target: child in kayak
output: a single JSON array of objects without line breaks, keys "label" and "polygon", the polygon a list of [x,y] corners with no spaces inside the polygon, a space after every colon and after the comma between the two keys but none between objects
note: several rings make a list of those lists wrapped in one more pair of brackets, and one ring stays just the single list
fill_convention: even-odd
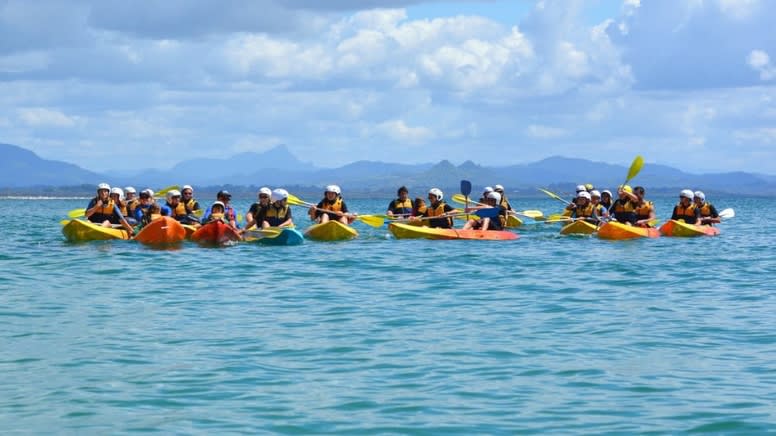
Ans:
[{"label": "child in kayak", "polygon": [[[452,217],[446,215],[458,211],[447,204],[443,200],[443,192],[437,188],[432,188],[428,193],[428,199],[430,204],[422,216],[431,219],[423,220],[424,224],[428,222],[428,227],[435,228],[453,228],[453,221]],[[441,218],[433,218],[441,216]]]},{"label": "child in kayak", "polygon": [[485,217],[478,219],[469,219],[464,225],[462,229],[465,230],[473,229],[478,230],[495,230],[499,231],[504,229],[507,217],[507,210],[503,204],[501,196],[498,192],[494,191],[489,193],[486,200],[486,204],[491,207],[496,207],[500,208],[498,218],[492,219],[489,217]]},{"label": "child in kayak", "polygon": [[131,234],[133,230],[132,226],[129,224],[121,213],[119,206],[110,197],[110,186],[105,183],[100,183],[97,187],[97,195],[89,202],[84,214],[89,221],[102,225],[104,227],[111,227],[115,224],[119,224],[127,230]]},{"label": "child in kayak", "polygon": [[284,189],[276,189],[272,191],[271,198],[272,202],[263,216],[261,224],[262,228],[277,227],[293,227],[293,222],[291,209],[288,205],[287,201],[288,197],[288,192]]},{"label": "child in kayak", "polygon": [[257,194],[257,202],[252,204],[248,212],[245,213],[246,224],[245,228],[248,229],[255,226],[258,227],[262,226],[262,222],[264,221],[264,216],[270,206],[272,191],[267,187],[261,187]]},{"label": "child in kayak", "polygon": [[348,209],[341,195],[341,190],[339,186],[335,185],[328,185],[325,190],[324,197],[315,207],[311,207],[308,212],[311,219],[317,223],[325,223],[331,220],[337,220],[344,224],[351,224],[356,218],[348,213]]},{"label": "child in kayak", "polygon": [[629,198],[634,208],[635,220],[634,225],[640,227],[652,227],[650,221],[656,220],[655,210],[652,202],[645,200],[645,189],[640,186],[636,186],[631,193],[626,192],[627,197]]},{"label": "child in kayak", "polygon": [[687,189],[680,191],[680,200],[678,204],[674,206],[671,219],[674,220],[682,220],[688,224],[696,224],[700,218],[700,209],[698,208],[692,203],[694,195],[694,191]]},{"label": "child in kayak", "polygon": [[700,211],[700,224],[705,225],[711,225],[720,223],[721,219],[715,207],[710,203],[706,202],[705,194],[701,191],[694,191],[694,204]]},{"label": "child in kayak", "polygon": [[407,217],[412,216],[413,206],[412,201],[409,199],[408,190],[405,186],[401,186],[397,192],[397,198],[390,202],[387,209],[386,214],[391,217]]}]

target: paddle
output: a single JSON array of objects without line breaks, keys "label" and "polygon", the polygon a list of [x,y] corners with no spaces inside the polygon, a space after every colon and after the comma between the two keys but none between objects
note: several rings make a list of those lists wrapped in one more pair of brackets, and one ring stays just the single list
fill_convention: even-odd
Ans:
[{"label": "paddle", "polygon": [[640,172],[644,164],[644,160],[642,156],[638,155],[634,159],[630,167],[626,178],[622,185],[624,186]]},{"label": "paddle", "polygon": [[[543,214],[540,210],[526,210],[524,211],[509,211],[510,214],[518,215],[523,216],[539,221],[544,221]],[[466,196],[459,194],[455,194],[452,196],[452,200],[460,204],[464,204],[468,201],[476,205],[490,207],[483,203],[477,202],[472,200]]]},{"label": "paddle", "polygon": [[542,189],[543,188],[538,188],[538,190],[544,193],[552,198],[557,200],[561,202],[565,205],[573,204],[575,203],[566,200],[562,198],[558,195],[548,190]]},{"label": "paddle", "polygon": [[[337,213],[341,216],[352,216],[356,219],[372,227],[382,227],[386,221],[383,217],[376,215],[367,215],[349,214]],[[304,201],[297,197],[289,193],[287,199],[289,204],[296,206],[307,206],[323,212],[327,212],[331,213],[332,211],[320,208],[318,208],[315,204]]]},{"label": "paddle", "polygon": [[[458,212],[453,212],[445,214],[431,217],[413,217],[409,219],[395,220],[393,222],[403,223],[407,222],[416,221],[423,221],[435,219],[446,218],[463,217],[468,216],[464,213]],[[490,208],[484,208],[472,210],[470,213],[482,218],[488,217],[489,218],[493,218],[497,217],[500,211],[499,208],[488,207]]]},{"label": "paddle", "polygon": [[469,209],[468,208],[469,197],[468,197],[472,190],[472,186],[470,181],[466,180],[461,180],[460,185],[460,190],[462,194],[465,198],[465,211]]},{"label": "paddle", "polygon": [[728,208],[718,213],[719,218],[724,219],[730,219],[735,217],[735,213],[734,209],[730,208]]}]

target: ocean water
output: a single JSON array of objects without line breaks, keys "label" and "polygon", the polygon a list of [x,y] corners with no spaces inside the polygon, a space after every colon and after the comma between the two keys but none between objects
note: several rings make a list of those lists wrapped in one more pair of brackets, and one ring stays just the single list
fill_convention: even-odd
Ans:
[{"label": "ocean water", "polygon": [[[214,434],[237,433],[325,434],[452,434],[696,432],[757,434],[776,431],[776,255],[773,216],[776,199],[721,198],[713,200],[719,209],[734,207],[738,216],[722,224],[720,237],[692,239],[665,238],[624,242],[602,241],[594,237],[560,237],[557,225],[526,225],[515,242],[395,240],[386,231],[356,224],[361,238],[343,243],[307,243],[292,248],[244,244],[223,248],[201,248],[190,243],[164,251],[125,241],[66,244],[58,223],[68,210],[86,205],[83,199],[0,199],[0,364],[0,432],[96,434],[135,432]],[[548,200],[514,200],[518,208],[557,212],[561,204]],[[388,200],[350,201],[351,209],[364,213],[381,213]],[[673,199],[657,199],[659,217],[669,216]],[[240,201],[237,208],[245,212],[249,201]]]}]

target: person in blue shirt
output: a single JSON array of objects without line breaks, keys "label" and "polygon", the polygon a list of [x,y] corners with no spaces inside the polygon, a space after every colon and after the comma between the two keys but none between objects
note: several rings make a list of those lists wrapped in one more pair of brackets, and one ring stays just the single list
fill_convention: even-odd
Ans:
[{"label": "person in blue shirt", "polygon": [[105,227],[111,227],[119,224],[127,230],[130,234],[134,231],[132,227],[123,216],[117,204],[110,197],[110,186],[105,183],[100,183],[97,187],[97,195],[89,202],[84,214],[87,219],[91,222],[99,224]]},{"label": "person in blue shirt", "polygon": [[[235,229],[239,229],[239,226],[236,221],[236,213],[233,207],[229,203],[231,199],[231,195],[227,190],[222,190],[217,193],[217,203],[220,201],[224,208],[224,220]],[[211,205],[205,212],[201,221],[202,224],[209,222],[213,205]]]},{"label": "person in blue shirt", "polygon": [[141,223],[143,220],[143,218],[148,212],[149,207],[155,203],[154,192],[150,189],[146,189],[140,192],[138,202],[135,208],[134,215],[136,222]]}]

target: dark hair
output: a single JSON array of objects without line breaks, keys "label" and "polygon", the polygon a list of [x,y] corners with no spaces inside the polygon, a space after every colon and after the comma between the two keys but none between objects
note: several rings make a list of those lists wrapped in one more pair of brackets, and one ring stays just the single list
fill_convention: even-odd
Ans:
[{"label": "dark hair", "polygon": [[398,189],[397,194],[398,195],[400,196],[402,192],[408,193],[408,188],[407,190],[406,186],[402,186]]},{"label": "dark hair", "polygon": [[634,193],[638,193],[642,195],[646,194],[645,193],[645,189],[641,186],[637,186],[633,189]]}]

